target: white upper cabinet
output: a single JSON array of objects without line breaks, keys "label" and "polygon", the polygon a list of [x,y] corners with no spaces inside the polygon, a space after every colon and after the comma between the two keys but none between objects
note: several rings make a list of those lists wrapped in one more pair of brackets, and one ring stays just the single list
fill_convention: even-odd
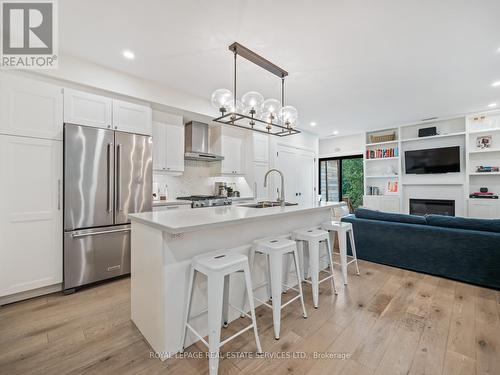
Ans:
[{"label": "white upper cabinet", "polygon": [[153,122],[153,147],[154,151],[153,162],[153,169],[157,171],[174,172],[184,172],[184,125],[175,125],[158,122]]},{"label": "white upper cabinet", "polygon": [[62,196],[63,146],[61,141],[26,137],[0,135],[0,173],[2,180],[0,187],[0,297],[42,287],[58,284],[62,282]]},{"label": "white upper cabinet", "polygon": [[31,79],[4,74],[0,74],[0,133],[6,134],[49,139],[57,139],[61,140],[63,136],[63,100],[61,87]]},{"label": "white upper cabinet", "polygon": [[111,128],[112,124],[112,99],[110,98],[84,92],[68,89],[64,89],[64,122],[102,128]]},{"label": "white upper cabinet", "polygon": [[255,133],[252,134],[253,156],[253,161],[258,162],[269,162],[269,136],[264,134]]},{"label": "white upper cabinet", "polygon": [[152,135],[152,109],[148,106],[131,103],[119,100],[113,100],[113,128],[120,131],[148,135]]},{"label": "white upper cabinet", "polygon": [[245,174],[245,132],[235,129],[231,129],[226,126],[219,126],[221,127],[214,128],[211,133],[211,145],[210,152],[224,156],[224,160],[221,161],[221,167],[220,174],[241,175]]}]

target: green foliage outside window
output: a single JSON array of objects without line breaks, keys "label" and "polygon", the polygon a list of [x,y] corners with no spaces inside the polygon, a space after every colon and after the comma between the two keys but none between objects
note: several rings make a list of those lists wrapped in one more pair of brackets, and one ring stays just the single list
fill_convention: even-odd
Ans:
[{"label": "green foliage outside window", "polygon": [[342,159],[342,195],[350,198],[352,203],[353,207],[356,208],[362,205],[363,191],[363,158],[356,158],[352,159]]}]

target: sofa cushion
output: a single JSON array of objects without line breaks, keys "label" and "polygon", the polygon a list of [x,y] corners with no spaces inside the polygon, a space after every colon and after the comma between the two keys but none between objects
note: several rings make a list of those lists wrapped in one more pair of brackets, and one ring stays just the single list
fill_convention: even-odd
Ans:
[{"label": "sofa cushion", "polygon": [[404,223],[413,224],[419,224],[424,225],[427,223],[426,218],[422,216],[391,213],[384,212],[366,209],[358,208],[355,212],[355,216],[358,218],[366,219],[383,221]]},{"label": "sofa cushion", "polygon": [[432,215],[426,215],[427,223],[432,226],[435,226],[469,230],[473,230],[500,233],[500,219],[477,219],[457,217],[430,214]]}]

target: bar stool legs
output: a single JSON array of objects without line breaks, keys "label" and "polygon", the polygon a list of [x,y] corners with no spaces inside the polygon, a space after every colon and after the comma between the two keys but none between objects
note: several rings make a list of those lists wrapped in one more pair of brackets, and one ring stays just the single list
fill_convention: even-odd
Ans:
[{"label": "bar stool legs", "polygon": [[[354,238],[353,227],[351,223],[344,222],[338,221],[330,221],[322,224],[322,229],[329,231],[331,238],[334,238],[335,233],[339,234],[338,235],[339,247],[340,263],[334,263],[336,264],[340,264],[343,278],[344,284],[347,285],[347,269],[349,265],[354,262],[356,267],[356,274],[359,275],[359,269]],[[349,256],[347,254],[347,242],[349,238],[352,252],[352,259],[348,261]]]},{"label": "bar stool legs", "polygon": [[[253,328],[256,345],[258,354],[262,352],[260,340],[258,335],[254,305],[254,298],[247,256],[239,254],[219,254],[195,257],[191,266],[189,280],[188,298],[185,316],[185,324],[182,336],[181,351],[184,351],[185,342],[188,329],[202,342],[208,347],[209,361],[209,375],[217,375],[218,371],[220,347],[249,329]],[[198,271],[207,276],[208,292],[208,308],[197,315],[208,312],[208,342],[190,325],[189,320],[194,318],[191,314],[194,282]],[[249,315],[229,303],[229,288],[230,274],[243,272],[250,311]],[[230,337],[221,342],[221,325],[227,326],[228,320],[228,311],[229,307],[250,318],[252,323]]]},{"label": "bar stool legs", "polygon": [[[279,340],[281,325],[281,309],[300,298],[303,312],[303,317],[307,318],[303,294],[302,286],[300,282],[301,278],[296,242],[288,239],[279,238],[281,239],[274,239],[255,241],[250,253],[250,268],[252,272],[256,253],[266,256],[267,270],[267,280],[266,284],[268,293],[268,297],[272,300],[271,304],[256,297],[253,298],[264,305],[272,309],[273,313],[273,325],[275,338]],[[296,274],[298,282],[298,289],[287,284],[287,277],[284,277],[283,270],[284,263],[288,266],[288,255],[292,256],[294,263],[294,271]],[[284,288],[289,288],[299,293],[291,299],[282,305],[282,294]],[[243,310],[245,310],[246,293],[243,299]]]},{"label": "bar stool legs", "polygon": [[348,231],[349,235],[352,253],[354,260],[357,275],[360,275],[360,271],[359,270],[357,256],[356,252],[356,248],[354,239],[353,228],[351,227],[352,228]]},{"label": "bar stool legs", "polygon": [[[334,278],[333,267],[332,249],[329,234],[327,231],[315,228],[293,231],[292,236],[298,243],[298,247],[302,250],[302,254],[304,275],[303,281],[310,283],[312,287],[313,306],[318,309],[319,299],[319,284],[331,278],[332,291],[337,294]],[[329,272],[328,276],[320,280],[320,259],[320,244],[326,244],[326,250],[328,258]],[[306,259],[308,259],[309,269],[309,274],[311,281],[307,280],[306,267]],[[308,253],[306,258],[306,252],[303,250],[305,241],[308,246]]]}]

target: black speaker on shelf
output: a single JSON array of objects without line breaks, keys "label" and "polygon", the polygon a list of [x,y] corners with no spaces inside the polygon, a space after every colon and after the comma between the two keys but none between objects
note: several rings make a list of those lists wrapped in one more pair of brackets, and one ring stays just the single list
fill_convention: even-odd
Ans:
[{"label": "black speaker on shelf", "polygon": [[418,137],[426,137],[433,136],[437,135],[437,128],[435,127],[429,127],[427,128],[423,128],[418,130]]}]

